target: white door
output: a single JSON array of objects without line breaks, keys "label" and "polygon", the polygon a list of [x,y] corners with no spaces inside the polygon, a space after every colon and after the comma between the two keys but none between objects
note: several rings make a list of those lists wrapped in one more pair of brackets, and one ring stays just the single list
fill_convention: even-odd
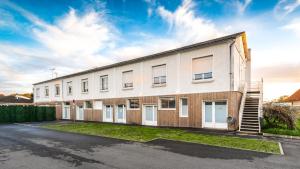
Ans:
[{"label": "white door", "polygon": [[141,124],[146,125],[157,126],[157,106],[155,105],[144,105],[143,110],[143,123]]},{"label": "white door", "polygon": [[77,106],[76,115],[76,120],[84,120],[84,111],[83,106]]},{"label": "white door", "polygon": [[70,119],[70,106],[68,105],[64,105],[63,108],[63,112],[62,119]]},{"label": "white door", "polygon": [[227,129],[227,120],[228,114],[227,109],[227,105],[226,101],[217,101],[213,102],[209,101],[205,101],[204,103],[203,101],[203,118],[202,122],[204,127],[210,128]]},{"label": "white door", "polygon": [[115,122],[118,123],[126,123],[126,109],[125,105],[117,105],[115,111]]},{"label": "white door", "polygon": [[113,107],[111,105],[107,105],[104,107],[103,116],[103,122],[113,122]]}]

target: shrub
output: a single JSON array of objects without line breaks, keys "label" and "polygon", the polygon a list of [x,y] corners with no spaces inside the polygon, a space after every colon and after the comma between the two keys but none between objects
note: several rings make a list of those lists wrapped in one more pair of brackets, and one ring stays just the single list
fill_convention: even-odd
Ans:
[{"label": "shrub", "polygon": [[263,127],[266,128],[280,128],[295,129],[295,116],[296,114],[294,110],[289,106],[275,105],[271,103],[264,105],[263,109],[264,113],[263,118],[264,116],[264,121],[265,123]]}]

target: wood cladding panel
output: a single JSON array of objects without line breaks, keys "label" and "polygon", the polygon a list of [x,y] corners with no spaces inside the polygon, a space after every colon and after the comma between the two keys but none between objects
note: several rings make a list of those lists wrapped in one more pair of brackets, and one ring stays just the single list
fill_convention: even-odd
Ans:
[{"label": "wood cladding panel", "polygon": [[[238,125],[239,112],[239,107],[242,95],[240,92],[216,92],[212,93],[195,93],[191,94],[169,95],[166,96],[172,96],[176,98],[176,109],[172,110],[162,110],[158,109],[157,113],[158,126],[184,127],[202,128],[202,107],[203,101],[227,101],[228,109],[228,115],[233,117],[238,120],[233,125],[227,126],[232,130],[237,129]],[[142,124],[142,111],[143,105],[151,104],[158,105],[158,101],[160,96],[147,96],[143,97],[137,97],[140,101],[140,108],[137,110],[126,110],[126,123],[131,124]],[[84,109],[84,120],[89,121],[102,121],[102,110]],[[100,100],[103,102],[103,106],[108,105],[113,105],[113,118],[115,118],[115,106],[121,104],[127,105],[127,98],[117,98],[113,99],[106,99]],[[188,117],[179,117],[180,105],[180,98],[188,98]],[[57,118],[61,119],[61,105],[59,110],[57,106]],[[75,105],[83,105],[84,101],[80,100],[81,101],[75,101]]]}]

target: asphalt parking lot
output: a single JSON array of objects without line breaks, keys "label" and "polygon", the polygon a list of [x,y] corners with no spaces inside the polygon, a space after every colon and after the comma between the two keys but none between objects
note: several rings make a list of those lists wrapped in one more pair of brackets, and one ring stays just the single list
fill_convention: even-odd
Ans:
[{"label": "asphalt parking lot", "polygon": [[176,169],[200,168],[237,169],[263,168],[294,169],[300,168],[300,140],[294,140],[284,139],[280,140],[282,144],[285,155],[277,155],[225,148],[196,144],[162,140],[156,140],[146,143],[140,143],[101,137],[59,132],[40,128],[36,125],[5,124],[7,125],[0,125],[0,169],[63,169],[76,168],[81,169],[116,168],[124,168],[131,169],[135,168]]}]

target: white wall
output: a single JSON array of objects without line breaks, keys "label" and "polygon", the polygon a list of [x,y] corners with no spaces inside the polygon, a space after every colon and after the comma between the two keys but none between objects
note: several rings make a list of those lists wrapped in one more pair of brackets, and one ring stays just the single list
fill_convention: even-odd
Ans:
[{"label": "white wall", "polygon": [[[58,101],[64,100],[64,101],[92,99],[113,98],[128,97],[143,96],[166,95],[172,94],[191,93],[230,91],[229,60],[229,42],[208,47],[199,49],[195,49],[167,56],[113,68],[65,79],[58,81],[35,85],[34,88],[40,87],[41,98],[37,99],[35,97],[35,102]],[[213,79],[206,82],[197,83],[193,83],[192,78],[192,59],[195,58],[209,55],[213,55]],[[152,66],[160,65],[162,64],[166,64],[167,83],[165,87],[152,87]],[[133,70],[134,77],[133,82],[133,89],[129,90],[124,90],[122,86],[122,71]],[[238,87],[241,80],[239,70],[242,65],[236,50],[235,51],[234,58],[235,90],[238,90]],[[100,92],[100,76],[108,74],[108,86],[109,88],[107,92]],[[54,84],[60,84],[63,80],[63,94],[59,97],[54,97]],[[89,93],[81,93],[81,79],[84,79],[88,77]],[[67,96],[67,82],[72,81],[73,92],[72,96]],[[44,86],[49,85],[50,93],[49,99],[44,97]],[[241,42],[241,38],[237,38],[237,49],[238,47],[241,53],[243,50]]]},{"label": "white wall", "polygon": [[243,44],[242,39],[242,37],[240,37],[236,39],[236,41],[233,46],[233,59],[234,65],[233,63],[234,70],[233,74],[234,78],[234,90],[237,91],[240,89],[246,80],[246,60],[244,52]]}]

